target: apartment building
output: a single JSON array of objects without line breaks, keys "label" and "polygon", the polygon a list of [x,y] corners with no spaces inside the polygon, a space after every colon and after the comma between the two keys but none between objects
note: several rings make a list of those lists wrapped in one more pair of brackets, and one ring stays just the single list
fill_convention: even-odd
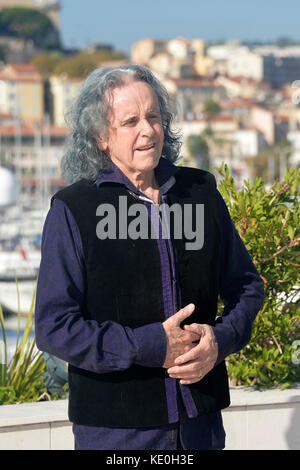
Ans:
[{"label": "apartment building", "polygon": [[205,55],[205,42],[201,39],[194,39],[190,40],[180,37],[163,41],[146,38],[139,41],[133,44],[131,52],[131,63],[142,64],[149,66],[161,78],[167,75],[172,78],[188,78],[199,75],[211,75],[214,62],[212,58]]},{"label": "apartment building", "polygon": [[34,66],[27,64],[9,64],[0,70],[0,113],[7,113],[12,114],[20,119],[28,119],[36,121],[40,121],[43,117],[44,111],[44,91],[42,78],[37,70]]},{"label": "apartment building", "polygon": [[291,119],[290,116],[277,113],[265,107],[256,105],[251,108],[249,115],[249,120],[255,128],[259,130],[263,134],[266,141],[269,146],[271,146],[287,138],[287,135],[289,131]]},{"label": "apartment building", "polygon": [[213,80],[205,79],[194,79],[183,78],[172,80],[176,96],[179,116],[178,119],[182,121],[189,118],[189,116],[194,116],[195,114],[201,117],[201,115],[205,101],[211,98],[218,102],[226,98],[226,93],[225,89]]},{"label": "apartment building", "polygon": [[220,103],[220,107],[222,112],[230,115],[234,117],[239,123],[240,127],[247,127],[249,123],[250,110],[255,106],[255,102],[249,99],[240,97],[236,97],[234,98],[225,100]]},{"label": "apartment building", "polygon": [[238,97],[248,99],[256,99],[263,102],[270,88],[269,84],[264,82],[258,81],[256,79],[247,77],[244,75],[240,75],[232,77],[219,75],[215,80],[217,84],[225,88],[227,94],[229,98],[233,98]]},{"label": "apartment building", "polygon": [[144,38],[139,41],[135,42],[132,46],[131,51],[131,62],[134,64],[138,64],[147,65],[149,60],[155,55],[161,53],[165,52],[165,41],[161,40],[156,40],[149,38]]},{"label": "apartment building", "polygon": [[[184,161],[188,163],[189,157],[188,140],[190,136],[196,136],[200,135],[203,131],[209,127],[211,129],[213,137],[212,140],[216,137],[217,138],[223,138],[223,144],[227,138],[227,140],[231,139],[232,134],[238,130],[238,124],[236,120],[231,116],[227,115],[220,116],[216,116],[208,119],[204,117],[199,117],[190,115],[188,118],[184,118],[182,121],[178,122],[178,127],[181,131],[182,135],[182,153]],[[224,152],[224,156],[227,154]],[[224,151],[224,145],[223,148]]]},{"label": "apartment building", "polygon": [[68,109],[72,102],[79,92],[81,86],[83,82],[83,79],[77,78],[70,78],[65,74],[58,76],[53,76],[49,78],[50,86],[50,92],[52,104],[52,113],[51,120],[54,125],[60,127],[66,125],[66,113]]},{"label": "apartment building", "polygon": [[227,73],[229,77],[244,76],[259,81],[270,83],[274,88],[278,88],[299,79],[300,73],[300,47],[279,48],[272,46],[266,46],[251,50],[238,51],[227,60]]}]

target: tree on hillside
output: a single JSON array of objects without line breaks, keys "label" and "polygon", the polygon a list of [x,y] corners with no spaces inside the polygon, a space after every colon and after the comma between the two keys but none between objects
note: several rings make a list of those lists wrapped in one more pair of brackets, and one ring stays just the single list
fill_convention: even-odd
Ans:
[{"label": "tree on hillside", "polygon": [[31,63],[38,69],[40,73],[43,77],[47,77],[51,75],[52,74],[54,69],[58,63],[62,60],[63,60],[63,54],[59,51],[52,51],[50,52],[42,52],[38,54],[32,59]]},{"label": "tree on hillside", "polygon": [[83,52],[73,57],[72,57],[59,61],[53,70],[53,74],[58,75],[65,73],[71,78],[84,78],[103,62],[108,61],[119,60],[123,60],[126,58],[124,54],[116,52],[99,52],[93,53]]},{"label": "tree on hillside", "polygon": [[16,38],[29,39],[33,40],[36,47],[41,48],[59,48],[59,42],[58,33],[48,16],[38,10],[24,7],[17,7],[15,8],[5,8],[0,13],[0,27],[1,35],[11,36]]},{"label": "tree on hillside", "polygon": [[213,117],[219,114],[220,112],[220,107],[218,103],[214,100],[211,98],[209,98],[209,99],[205,101],[203,111],[208,117]]}]

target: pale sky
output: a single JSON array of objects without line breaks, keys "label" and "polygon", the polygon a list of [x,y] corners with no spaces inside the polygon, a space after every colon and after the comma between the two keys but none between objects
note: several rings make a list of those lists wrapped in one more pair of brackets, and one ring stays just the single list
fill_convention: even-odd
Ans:
[{"label": "pale sky", "polygon": [[73,0],[61,0],[62,9],[61,14],[61,26],[63,43],[65,47],[79,47],[99,43],[111,44],[118,50],[128,53],[132,44],[142,38],[149,37],[156,39],[167,39],[180,36],[190,39],[195,38],[202,38],[208,41],[223,39],[260,40],[264,41],[273,40],[283,36],[287,36],[300,41],[300,30],[299,26],[300,10],[300,0],[212,0],[208,1],[198,0]]}]

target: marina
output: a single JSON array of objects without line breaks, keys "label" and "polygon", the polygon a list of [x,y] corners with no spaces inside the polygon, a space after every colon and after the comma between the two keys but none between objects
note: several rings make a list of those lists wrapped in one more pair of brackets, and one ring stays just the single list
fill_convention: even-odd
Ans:
[{"label": "marina", "polygon": [[6,168],[0,167],[0,302],[5,316],[20,312],[20,315],[26,317],[31,307],[35,285],[37,280],[41,255],[40,246],[43,226],[46,215],[46,211],[41,210],[40,208],[28,207],[20,200],[17,181],[13,173]]}]

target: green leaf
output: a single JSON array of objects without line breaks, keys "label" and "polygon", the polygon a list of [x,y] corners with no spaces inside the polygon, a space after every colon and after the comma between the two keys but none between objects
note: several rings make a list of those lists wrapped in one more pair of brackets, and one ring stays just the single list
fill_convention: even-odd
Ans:
[{"label": "green leaf", "polygon": [[295,235],[296,228],[289,225],[287,228],[288,230],[288,234],[290,238],[291,241],[294,237],[294,233]]},{"label": "green leaf", "polygon": [[[300,244],[296,239],[300,237],[300,215],[299,196],[300,171],[292,168],[286,172],[285,181],[274,184],[272,190],[267,189],[263,181],[258,179],[244,181],[242,190],[236,190],[223,164],[221,171],[221,180],[219,184],[220,191],[224,198],[234,224],[238,232],[242,225],[243,216],[247,221],[247,228],[243,236],[243,241],[251,257],[256,263],[256,268],[266,281],[265,285],[265,301],[262,309],[258,314],[253,326],[251,340],[241,352],[231,355],[227,358],[229,378],[239,385],[254,384],[261,387],[285,386],[300,381],[300,367],[292,364],[292,355],[295,351],[291,346],[299,337],[300,309],[300,299],[297,300],[299,281],[299,267],[295,263],[299,264]],[[217,311],[221,314],[224,307],[220,299]],[[288,208],[289,214],[284,227],[283,224]],[[290,240],[295,240],[295,246],[290,246]],[[287,296],[293,300],[286,301]]]}]

